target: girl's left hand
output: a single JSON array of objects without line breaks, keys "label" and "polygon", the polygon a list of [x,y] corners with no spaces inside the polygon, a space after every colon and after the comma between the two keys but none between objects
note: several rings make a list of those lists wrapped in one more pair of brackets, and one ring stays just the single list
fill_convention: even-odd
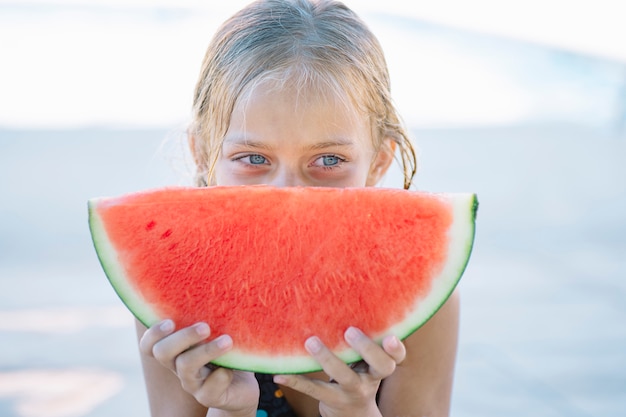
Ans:
[{"label": "girl's left hand", "polygon": [[392,374],[396,370],[396,365],[403,361],[406,355],[405,347],[397,337],[389,336],[384,339],[381,347],[358,329],[351,326],[345,333],[344,337],[347,343],[360,354],[363,359],[363,366],[352,367],[346,364],[336,356],[315,336],[308,339],[305,343],[306,349],[320,364],[326,374],[330,377],[330,381],[326,382],[301,375],[278,375],[273,378],[275,382],[303,393],[320,401],[319,410],[321,415],[325,417],[354,416],[382,416],[376,403],[376,397],[381,381]]}]

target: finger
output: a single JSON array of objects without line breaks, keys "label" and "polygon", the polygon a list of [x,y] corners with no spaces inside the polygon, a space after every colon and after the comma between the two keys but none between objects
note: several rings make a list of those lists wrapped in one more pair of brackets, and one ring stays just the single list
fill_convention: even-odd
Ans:
[{"label": "finger", "polygon": [[334,395],[333,388],[334,390],[333,384],[329,384],[321,380],[309,378],[302,375],[292,374],[287,375],[275,375],[272,380],[277,384],[279,384],[304,394],[319,401],[325,400],[327,403],[330,396]]},{"label": "finger", "polygon": [[405,359],[406,355],[406,348],[404,344],[395,335],[391,335],[384,338],[382,344],[383,348],[387,354],[391,356],[398,365]]},{"label": "finger", "polygon": [[382,379],[387,377],[394,372],[396,365],[396,361],[380,346],[358,329],[354,327],[349,327],[345,333],[345,338],[349,345],[358,352],[365,362],[369,365],[368,374],[375,379]]},{"label": "finger", "polygon": [[232,338],[227,335],[223,335],[208,343],[200,344],[192,348],[177,356],[175,360],[175,366],[176,372],[185,390],[192,392],[198,390],[209,376],[215,373],[206,365],[228,351],[232,346]]},{"label": "finger", "polygon": [[225,405],[228,400],[225,396],[225,394],[228,388],[232,383],[234,378],[234,374],[232,370],[224,368],[216,368],[198,385],[194,391],[194,396],[199,403],[207,405],[211,404],[214,407],[219,408]]},{"label": "finger", "polygon": [[149,357],[153,357],[152,349],[156,343],[173,332],[175,328],[174,322],[168,319],[160,322],[149,328],[145,331],[140,339],[139,344],[139,348],[141,353]]},{"label": "finger", "polygon": [[305,347],[307,350],[322,367],[325,373],[329,376],[331,380],[344,386],[349,387],[358,385],[359,381],[358,375],[347,365],[327,348],[318,337],[313,336],[306,340]]},{"label": "finger", "polygon": [[176,373],[176,367],[175,360],[177,356],[209,337],[210,333],[210,327],[205,323],[198,323],[194,325],[180,330],[160,340],[153,346],[152,351],[153,356],[163,365]]}]

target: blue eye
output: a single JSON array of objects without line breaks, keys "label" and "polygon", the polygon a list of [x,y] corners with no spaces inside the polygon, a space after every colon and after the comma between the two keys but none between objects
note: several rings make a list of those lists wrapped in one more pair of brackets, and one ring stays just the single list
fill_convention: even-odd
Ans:
[{"label": "blue eye", "polygon": [[251,164],[256,165],[261,165],[266,163],[267,161],[268,160],[264,157],[260,155],[256,154],[252,155],[249,155],[248,157]]},{"label": "blue eye", "polygon": [[322,160],[323,166],[333,166],[337,165],[342,161],[337,156],[333,155],[326,155],[322,157]]},{"label": "blue eye", "polygon": [[337,155],[329,154],[327,155],[323,155],[316,158],[311,165],[311,166],[322,169],[326,170],[330,170],[339,169],[343,166],[346,161],[347,160]]}]

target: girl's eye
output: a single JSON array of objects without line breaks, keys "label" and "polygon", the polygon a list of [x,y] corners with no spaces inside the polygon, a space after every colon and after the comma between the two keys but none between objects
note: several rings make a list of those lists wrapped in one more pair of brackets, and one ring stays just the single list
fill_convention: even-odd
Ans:
[{"label": "girl's eye", "polygon": [[268,160],[264,156],[257,154],[250,154],[252,155],[247,155],[236,158],[235,159],[235,160],[251,165],[263,165],[268,164]]},{"label": "girl's eye", "polygon": [[340,161],[338,157],[333,155],[327,155],[322,157],[323,165],[326,166],[333,166],[339,164]]},{"label": "girl's eye", "polygon": [[266,159],[266,158],[260,155],[256,154],[252,155],[250,155],[249,158],[250,163],[256,165],[265,164],[267,160]]},{"label": "girl's eye", "polygon": [[323,168],[331,168],[339,166],[346,160],[336,155],[324,155],[315,160],[312,165]]}]

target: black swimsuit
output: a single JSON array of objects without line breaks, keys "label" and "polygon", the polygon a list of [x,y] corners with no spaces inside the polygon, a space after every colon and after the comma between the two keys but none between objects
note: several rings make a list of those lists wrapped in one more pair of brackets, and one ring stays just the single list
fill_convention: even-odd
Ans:
[{"label": "black swimsuit", "polygon": [[[273,381],[273,375],[255,373],[255,376],[259,384],[260,392],[259,405],[257,410],[256,417],[297,417],[297,416],[288,403],[281,389]],[[380,391],[380,387],[376,395],[376,402],[378,403]]]},{"label": "black swimsuit", "polygon": [[297,417],[296,415],[286,400],[281,389],[273,382],[273,376],[271,375],[257,373],[255,375],[260,387],[260,395],[259,404],[256,416],[259,417]]}]

